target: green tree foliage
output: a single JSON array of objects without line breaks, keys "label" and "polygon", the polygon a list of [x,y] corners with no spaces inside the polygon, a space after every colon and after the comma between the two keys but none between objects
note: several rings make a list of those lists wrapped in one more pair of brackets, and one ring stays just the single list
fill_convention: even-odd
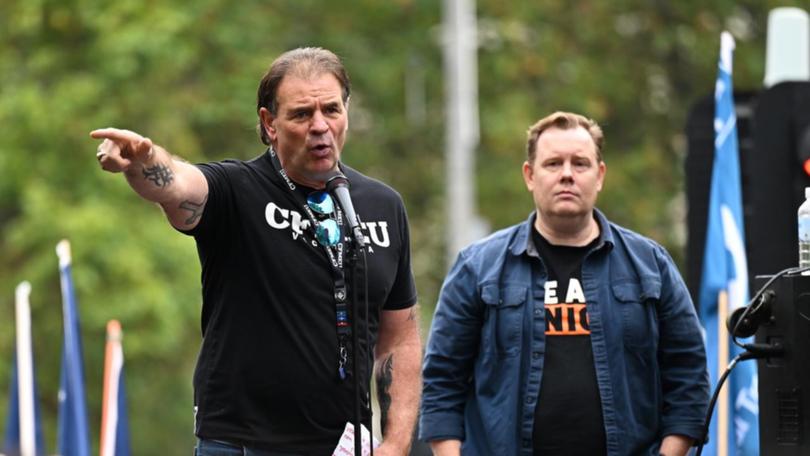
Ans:
[{"label": "green tree foliage", "polygon": [[[116,317],[123,327],[134,454],[184,454],[194,445],[191,377],[200,341],[199,267],[193,240],[171,230],[157,207],[138,199],[120,177],[100,172],[94,158],[96,144],[86,134],[94,128],[113,126],[139,131],[189,161],[252,157],[263,151],[255,133],[255,89],[272,58],[292,47],[308,45],[328,47],[343,57],[353,78],[349,140],[344,161],[395,186],[403,195],[411,216],[414,270],[427,318],[444,274],[443,100],[440,2],[428,0],[275,1],[67,0],[7,0],[0,3],[0,255],[0,351],[0,391],[7,391],[14,333],[13,289],[20,280],[30,280],[37,370],[49,451],[54,449],[62,325],[57,263],[54,247],[62,237],[72,241],[75,281],[81,318],[92,439],[98,441],[105,322]],[[734,76],[737,87],[758,88],[763,76],[765,17],[777,1],[576,1],[512,2],[478,0],[481,142],[477,159],[479,212],[497,229],[523,219],[532,207],[518,171],[524,158],[525,129],[538,118],[556,109],[576,110],[598,119],[606,131],[608,175],[600,206],[615,220],[663,242],[680,259],[683,218],[683,128],[690,103],[713,90],[720,31],[728,28],[738,39]],[[0,419],[5,419],[7,396],[0,393]]]}]

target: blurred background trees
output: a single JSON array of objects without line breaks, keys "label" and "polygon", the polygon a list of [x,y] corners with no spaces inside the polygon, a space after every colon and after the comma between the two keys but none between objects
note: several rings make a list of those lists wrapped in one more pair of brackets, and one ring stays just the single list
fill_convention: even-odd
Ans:
[{"label": "blurred background trees", "polygon": [[[0,5],[0,316],[0,418],[4,421],[14,334],[13,289],[20,280],[30,280],[35,355],[48,449],[54,449],[62,317],[55,244],[64,237],[72,242],[75,281],[81,319],[92,439],[97,446],[105,322],[116,317],[123,325],[131,428],[134,454],[186,454],[194,444],[191,377],[200,341],[199,267],[193,240],[170,229],[159,209],[134,195],[121,177],[100,172],[94,157],[96,145],[87,132],[107,125],[139,131],[190,162],[253,157],[264,150],[256,135],[255,90],[262,75],[276,55],[296,46],[324,46],[342,56],[353,80],[349,138],[343,159],[351,165],[390,184],[402,193],[410,214],[414,267],[426,329],[444,272],[445,193],[444,188],[444,118],[441,41],[441,2],[435,0],[259,1],[198,0],[194,2],[163,0],[4,0]],[[579,111],[600,121],[606,134],[607,183],[598,205],[614,220],[664,243],[682,265],[685,236],[683,185],[684,123],[690,104],[713,90],[720,32],[726,28],[736,37],[735,85],[739,88],[759,89],[763,77],[766,12],[786,2],[751,0],[677,1],[649,0],[513,2],[478,0],[481,141],[476,160],[478,210],[494,230],[523,220],[533,208],[520,176],[527,127],[539,118],[557,109]]]}]

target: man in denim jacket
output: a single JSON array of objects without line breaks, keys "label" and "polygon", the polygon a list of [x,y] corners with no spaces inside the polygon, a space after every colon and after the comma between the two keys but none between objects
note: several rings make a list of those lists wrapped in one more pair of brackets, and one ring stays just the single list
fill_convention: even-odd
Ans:
[{"label": "man in denim jacket", "polygon": [[700,436],[709,394],[704,344],[695,311],[683,281],[667,252],[659,244],[608,221],[594,206],[607,170],[601,155],[603,135],[597,123],[577,114],[557,112],[537,122],[528,132],[528,159],[523,166],[523,177],[537,209],[525,222],[491,235],[463,250],[445,280],[433,321],[423,368],[424,385],[420,437],[429,442],[436,455],[683,455]]}]

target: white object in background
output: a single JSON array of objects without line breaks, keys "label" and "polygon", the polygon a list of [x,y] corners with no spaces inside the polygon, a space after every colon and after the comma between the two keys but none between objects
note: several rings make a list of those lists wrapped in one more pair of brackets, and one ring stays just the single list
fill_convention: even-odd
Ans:
[{"label": "white object in background", "polygon": [[21,456],[33,456],[37,454],[35,434],[34,386],[32,348],[31,321],[29,298],[31,291],[31,286],[29,282],[23,281],[16,287],[15,294],[16,326],[17,386],[19,410],[20,452]]},{"label": "white object in background", "polygon": [[765,87],[767,88],[782,82],[793,81],[810,81],[810,18],[807,12],[802,9],[794,7],[780,7],[770,11],[768,18],[766,58],[766,68],[764,82]]},{"label": "white object in background", "polygon": [[480,125],[478,99],[478,26],[475,0],[443,0],[442,5],[443,55],[446,117],[445,131],[446,207],[445,237],[447,248],[446,269],[452,264],[461,249],[488,234],[490,230],[488,224],[477,214],[475,191],[475,167],[476,151],[480,137]]},{"label": "white object in background", "polygon": [[[354,426],[352,422],[347,422],[344,431],[332,456],[355,456],[354,445],[355,441]],[[369,443],[370,434],[368,429],[361,423],[361,434],[362,456],[370,456]],[[375,437],[373,441],[374,448],[379,447],[379,443]]]}]

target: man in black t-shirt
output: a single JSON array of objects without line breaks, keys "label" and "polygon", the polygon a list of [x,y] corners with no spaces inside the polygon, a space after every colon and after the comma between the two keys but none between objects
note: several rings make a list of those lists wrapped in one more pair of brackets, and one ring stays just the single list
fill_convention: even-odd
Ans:
[{"label": "man in black t-shirt", "polygon": [[608,456],[647,455],[683,456],[700,435],[709,396],[704,345],[694,307],[679,273],[666,251],[653,241],[610,222],[594,205],[605,180],[606,166],[602,158],[602,131],[594,121],[573,113],[557,112],[538,121],[529,131],[523,176],[536,208],[526,221],[495,233],[462,250],[444,282],[432,324],[423,369],[424,385],[419,437],[430,442],[435,455]]},{"label": "man in black t-shirt", "polygon": [[[143,198],[160,204],[172,226],[196,239],[202,270],[202,346],[194,376],[195,432],[199,439],[196,455],[205,456],[224,450],[266,455],[325,455],[333,452],[348,422],[355,422],[355,382],[359,382],[363,424],[370,425],[367,396],[370,360],[375,360],[383,440],[376,455],[404,455],[410,446],[420,394],[419,368],[422,350],[417,330],[416,294],[411,270],[407,217],[401,198],[393,189],[339,162],[348,127],[349,78],[341,62],[332,52],[318,48],[298,48],[276,58],[259,85],[257,107],[261,139],[269,149],[251,161],[228,160],[194,166],[174,158],[150,140],[131,131],[108,128],[91,132],[93,138],[103,139],[96,154],[101,167],[108,172],[123,172],[130,186]],[[335,198],[346,181],[351,182],[351,209],[346,199]],[[352,255],[355,246],[363,244],[362,254]],[[350,341],[357,335],[357,357]],[[352,368],[355,358],[359,369],[356,380]]]}]

